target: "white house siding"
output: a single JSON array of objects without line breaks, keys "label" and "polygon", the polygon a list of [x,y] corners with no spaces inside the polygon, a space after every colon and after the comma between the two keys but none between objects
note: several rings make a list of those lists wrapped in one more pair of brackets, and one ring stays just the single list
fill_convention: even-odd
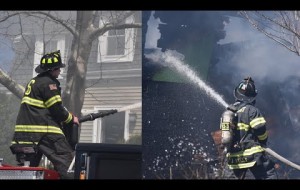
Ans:
[{"label": "white house siding", "polygon": [[[141,86],[129,86],[125,87],[107,87],[89,88],[85,95],[84,103],[83,108],[83,114],[87,114],[89,112],[93,111],[95,107],[101,107],[105,108],[109,107],[113,108],[115,107],[119,108],[141,102],[142,93]],[[90,121],[82,123],[81,128],[80,142],[92,142],[93,136],[93,121]],[[129,129],[129,136],[137,135],[141,135],[142,125],[142,107],[131,110],[131,112],[135,112],[137,117],[136,120],[136,124],[134,129]]]}]

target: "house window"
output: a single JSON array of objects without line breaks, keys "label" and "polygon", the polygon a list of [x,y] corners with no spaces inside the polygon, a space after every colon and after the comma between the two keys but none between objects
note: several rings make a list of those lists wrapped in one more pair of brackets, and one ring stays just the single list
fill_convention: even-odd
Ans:
[{"label": "house window", "polygon": [[107,55],[110,56],[120,55],[124,55],[125,51],[125,29],[121,29],[123,30],[112,30],[108,31],[107,42]]},{"label": "house window", "polygon": [[102,131],[101,132],[102,137],[101,139],[103,143],[117,144],[121,144],[124,143],[124,136],[125,112],[121,112],[109,116],[107,117],[103,117],[101,120]]},{"label": "house window", "polygon": [[[136,31],[134,28],[128,28],[130,29],[110,30],[108,31],[99,37],[98,48],[97,63],[103,62],[129,62],[133,60],[134,50],[134,45],[135,41]],[[134,17],[132,16],[128,18],[122,23],[133,23],[134,19]],[[104,23],[102,18],[102,22],[100,22],[100,28],[103,22]]]},{"label": "house window", "polygon": [[[129,111],[122,111],[97,119],[94,121],[93,130],[93,142],[96,143],[102,143],[119,144],[123,144],[128,140],[129,136]],[[103,111],[108,111],[109,109],[107,110],[100,110],[100,112]]]}]

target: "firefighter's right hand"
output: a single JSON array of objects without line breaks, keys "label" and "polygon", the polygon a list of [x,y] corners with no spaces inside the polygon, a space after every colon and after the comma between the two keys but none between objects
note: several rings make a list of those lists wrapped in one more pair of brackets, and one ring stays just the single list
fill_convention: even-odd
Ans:
[{"label": "firefighter's right hand", "polygon": [[74,116],[73,117],[73,123],[79,125],[79,121],[78,117]]}]

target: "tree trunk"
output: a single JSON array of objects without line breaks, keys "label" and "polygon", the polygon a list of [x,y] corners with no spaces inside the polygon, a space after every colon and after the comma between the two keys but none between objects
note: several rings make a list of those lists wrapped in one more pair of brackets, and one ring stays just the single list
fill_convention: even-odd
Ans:
[{"label": "tree trunk", "polygon": [[25,88],[22,86],[18,84],[2,70],[0,68],[0,83],[3,85],[16,96],[20,99],[22,99]]},{"label": "tree trunk", "polygon": [[90,47],[80,48],[79,52],[78,52],[72,48],[72,52],[73,52],[70,59],[69,58],[66,83],[66,85],[65,90],[63,96],[63,100],[64,104],[69,110],[70,111],[77,116],[80,116],[85,94],[85,84],[87,68],[87,60],[90,53],[91,45],[85,45]]},{"label": "tree trunk", "polygon": [[75,36],[72,42],[71,51],[71,55],[68,64],[66,84],[65,90],[63,94],[63,102],[66,108],[75,115],[80,117],[81,111],[83,104],[85,92],[85,84],[87,68],[88,60],[91,51],[92,43],[89,39],[90,33],[89,27],[92,21],[93,17],[91,11],[78,11],[77,14],[76,32],[79,36]]}]

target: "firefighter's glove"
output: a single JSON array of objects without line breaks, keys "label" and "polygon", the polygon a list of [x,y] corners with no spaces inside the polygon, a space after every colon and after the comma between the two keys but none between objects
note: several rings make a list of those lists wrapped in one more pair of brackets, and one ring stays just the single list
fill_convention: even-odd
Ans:
[{"label": "firefighter's glove", "polygon": [[227,110],[229,110],[235,113],[236,111],[237,113],[237,108],[232,104],[230,104],[227,108]]}]

